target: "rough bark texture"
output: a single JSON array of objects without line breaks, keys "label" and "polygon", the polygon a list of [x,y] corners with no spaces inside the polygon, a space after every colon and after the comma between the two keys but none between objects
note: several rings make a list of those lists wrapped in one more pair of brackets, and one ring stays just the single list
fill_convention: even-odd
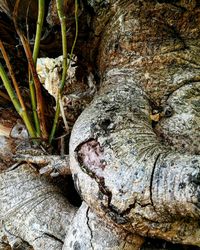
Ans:
[{"label": "rough bark texture", "polygon": [[[79,209],[74,219],[73,218],[77,209],[68,203],[62,195],[61,191],[52,184],[47,178],[39,176],[37,169],[31,164],[33,160],[22,158],[30,164],[17,164],[9,168],[8,165],[13,163],[7,161],[6,156],[10,159],[14,154],[16,150],[20,145],[20,140],[8,138],[0,136],[1,147],[0,153],[4,168],[1,169],[0,182],[0,195],[1,199],[0,208],[0,216],[1,220],[0,229],[0,249],[4,250],[19,249],[29,250],[62,249],[69,249],[73,247],[72,249],[92,249],[134,249],[140,249],[143,239],[139,236],[134,235],[121,229],[114,227],[112,223],[100,218],[93,213],[89,207],[85,204]],[[44,163],[44,157],[40,156],[36,156],[35,161],[36,164]],[[57,156],[52,160],[57,160],[57,165],[61,160]],[[47,163],[49,162],[48,155],[46,157]],[[65,237],[65,246],[62,245]],[[73,233],[75,229],[77,233]],[[52,167],[55,165],[51,163]],[[10,155],[6,152],[10,152]]]},{"label": "rough bark texture", "polygon": [[1,241],[7,237],[9,244],[13,245],[16,244],[16,237],[22,239],[30,244],[34,250],[57,249],[61,249],[64,241],[66,231],[71,222],[76,210],[73,206],[68,203],[62,196],[61,192],[54,185],[49,183],[48,180],[43,177],[39,177],[38,173],[31,166],[24,164],[10,169],[0,174],[0,195],[1,199],[0,208],[1,226],[2,230],[1,235]]},{"label": "rough bark texture", "polygon": [[142,235],[147,236],[159,236],[165,239],[188,244],[200,244],[199,239],[200,239],[198,222],[199,214],[199,187],[198,183],[199,165],[199,155],[181,154],[163,146],[152,129],[149,117],[150,108],[143,92],[133,83],[127,81],[118,75],[116,78],[112,77],[111,81],[122,84],[111,85],[111,88],[104,94],[98,96],[89,108],[85,110],[76,123],[71,140],[71,165],[74,176],[75,183],[83,198],[92,207],[100,212],[104,212],[118,224],[122,224],[126,228],[133,232],[138,232]]},{"label": "rough bark texture", "polygon": [[143,239],[141,237],[132,235],[131,233],[118,229],[110,224],[103,218],[98,217],[95,213],[93,213],[91,209],[83,202],[82,206],[79,209],[71,224],[68,232],[66,236],[64,245],[62,250],[79,249],[87,249],[110,250],[122,250],[120,249],[126,250],[133,249],[135,250],[140,249],[141,244],[143,243]]},{"label": "rough bark texture", "polygon": [[[15,249],[17,245],[27,250],[61,249],[65,238],[64,249],[116,249],[139,249],[142,244],[142,237],[154,237],[177,243],[200,246],[200,229],[199,222],[200,192],[199,121],[200,49],[200,6],[197,1],[121,0],[117,1],[109,0],[95,1],[83,1],[82,10],[83,20],[87,20],[87,26],[83,21],[83,27],[90,27],[89,38],[82,54],[95,64],[98,70],[100,81],[100,91],[78,119],[73,129],[70,144],[70,165],[76,187],[85,202],[78,211],[63,198],[59,190],[26,163],[9,168],[14,163],[10,160],[19,142],[12,138],[0,137],[0,196],[1,200],[0,207],[1,228],[0,235],[0,249]],[[54,12],[56,2],[52,0],[48,21],[52,26],[58,23],[58,18]],[[67,8],[72,9],[71,1],[65,1]],[[91,13],[87,16],[84,11],[85,5]],[[2,5],[2,9],[9,13],[8,8]],[[155,114],[159,117],[156,121],[152,118]],[[5,150],[9,151],[7,159]]]},{"label": "rough bark texture", "polygon": [[[101,73],[102,80],[100,92],[90,106],[82,113],[74,127],[71,138],[70,148],[71,167],[76,185],[84,200],[100,214],[105,213],[117,224],[133,232],[137,232],[144,236],[154,236],[175,242],[200,246],[199,215],[199,139],[198,135],[200,122],[198,114],[199,108],[199,60],[198,56],[200,28],[199,23],[200,16],[199,7],[195,5],[188,5],[182,0],[178,4],[160,3],[153,1],[119,1],[115,4],[111,2],[110,9],[112,16],[106,24],[102,33],[98,58],[98,63]],[[167,115],[153,127],[150,118],[153,110],[167,108],[168,106],[174,110],[167,119]]]}]

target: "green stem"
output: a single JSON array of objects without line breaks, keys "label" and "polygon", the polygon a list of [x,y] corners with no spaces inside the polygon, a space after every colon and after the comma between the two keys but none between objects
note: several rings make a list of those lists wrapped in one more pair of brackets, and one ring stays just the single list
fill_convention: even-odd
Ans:
[{"label": "green stem", "polygon": [[[38,16],[37,23],[36,34],[33,52],[33,60],[36,67],[36,64],[39,52],[40,43],[42,30],[44,18],[44,12],[45,4],[45,0],[38,0]],[[31,77],[29,81],[29,85],[31,100],[33,115],[36,129],[37,135],[37,136],[41,136],[40,124],[37,112],[36,96],[35,92],[35,88],[33,80],[31,75]]]},{"label": "green stem", "polygon": [[68,63],[67,68],[68,69],[71,62],[71,61],[73,54],[76,43],[78,36],[78,2],[79,1],[75,0],[75,36],[71,50],[69,59]]},{"label": "green stem", "polygon": [[39,120],[37,112],[37,106],[36,101],[35,88],[34,83],[32,79],[32,76],[31,79],[29,81],[29,87],[30,93],[31,103],[33,115],[34,122],[35,124],[37,135],[39,138],[41,135],[41,133]]},{"label": "green stem", "polygon": [[60,110],[59,99],[60,99],[59,94],[58,94],[56,106],[56,110],[54,118],[53,126],[49,137],[49,143],[51,144],[55,134],[58,122],[59,114],[60,114]]},{"label": "green stem", "polygon": [[60,109],[59,100],[62,96],[62,94],[64,87],[68,69],[72,58],[73,53],[77,39],[78,35],[78,2],[79,1],[75,0],[75,24],[76,28],[74,41],[71,49],[70,56],[68,63],[67,62],[67,48],[66,29],[66,17],[63,11],[62,0],[57,0],[57,9],[60,20],[61,25],[62,39],[63,60],[63,69],[61,82],[57,99],[56,111],[54,119],[54,121],[51,133],[49,139],[49,143],[51,143],[53,139],[56,129],[60,112]]},{"label": "green stem", "polygon": [[66,29],[66,17],[63,10],[63,1],[61,0],[56,0],[58,15],[60,20],[61,26],[62,42],[63,60],[62,69],[63,67],[62,76],[61,83],[60,83],[58,96],[57,97],[56,112],[55,114],[53,126],[51,132],[49,139],[49,143],[51,144],[55,133],[58,121],[60,111],[59,100],[60,97],[62,93],[64,86],[67,74],[67,48]]},{"label": "green stem", "polygon": [[61,0],[56,0],[57,5],[57,9],[61,25],[62,43],[63,60],[62,65],[62,76],[61,83],[59,88],[60,94],[62,93],[64,86],[67,74],[67,50],[66,27],[66,17],[63,10],[63,1]]},{"label": "green stem", "polygon": [[32,138],[36,137],[36,134],[34,129],[27,114],[22,108],[16,95],[11,85],[11,83],[4,69],[2,64],[0,62],[0,75],[4,84],[5,87],[12,102],[15,108],[18,113],[22,118],[30,135]]},{"label": "green stem", "polygon": [[45,1],[46,0],[38,0],[38,14],[37,25],[35,41],[34,45],[33,54],[33,60],[35,64],[36,64],[39,52],[40,43],[42,30],[44,18]]}]

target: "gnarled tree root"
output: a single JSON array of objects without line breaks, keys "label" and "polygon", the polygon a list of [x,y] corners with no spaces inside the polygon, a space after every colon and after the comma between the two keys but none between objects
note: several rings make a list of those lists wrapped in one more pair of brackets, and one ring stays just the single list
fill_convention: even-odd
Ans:
[{"label": "gnarled tree root", "polygon": [[107,88],[102,92],[82,114],[78,119],[72,132],[70,147],[70,161],[75,183],[84,200],[99,214],[105,214],[117,224],[133,233],[136,232],[144,236],[159,237],[173,242],[200,246],[199,207],[199,196],[200,192],[199,179],[200,170],[199,165],[200,159],[199,155],[182,154],[163,145],[151,126],[150,115],[151,107],[147,97],[134,81],[120,74],[107,80],[106,84]]},{"label": "gnarled tree root", "polygon": [[66,232],[74,216],[77,209],[68,203],[62,195],[60,191],[44,177],[39,176],[37,172],[27,164],[22,164],[15,168],[6,171],[0,174],[0,194],[1,200],[0,204],[1,234],[1,239],[6,237],[11,245],[15,244],[14,238],[20,238],[27,242],[32,246],[34,250],[50,250],[61,249],[64,241]]}]

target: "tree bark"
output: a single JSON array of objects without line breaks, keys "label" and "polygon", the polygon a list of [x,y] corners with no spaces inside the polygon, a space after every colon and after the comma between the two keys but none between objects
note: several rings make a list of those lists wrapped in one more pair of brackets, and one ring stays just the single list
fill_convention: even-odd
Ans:
[{"label": "tree bark", "polygon": [[[76,188],[84,202],[78,210],[63,197],[60,191],[48,179],[40,175],[27,163],[11,166],[17,143],[15,139],[1,136],[0,141],[1,148],[0,175],[0,216],[1,220],[0,249],[14,248],[17,243],[25,249],[43,250],[48,249],[111,249],[141,249],[143,238],[150,237],[163,239],[173,243],[188,244],[200,247],[200,228],[199,224],[200,212],[200,188],[199,184],[200,168],[199,128],[200,64],[199,54],[200,28],[200,7],[197,1],[164,1],[148,0],[88,1],[83,2],[91,12],[88,20],[91,30],[86,46],[81,54],[88,56],[88,61],[96,65],[100,81],[99,91],[91,103],[78,118],[73,128],[70,141],[70,167]],[[5,149],[11,152],[7,155]]]},{"label": "tree bark", "polygon": [[103,218],[98,217],[83,201],[82,205],[79,209],[70,226],[70,228],[66,236],[64,245],[62,250],[75,249],[83,249],[116,250],[122,250],[136,249],[134,250],[140,249],[141,244],[143,243],[143,239],[139,236],[134,235],[128,232],[115,227],[110,223]]},{"label": "tree bark", "polygon": [[[70,146],[71,167],[76,185],[84,200],[99,214],[105,214],[117,224],[132,232],[136,232],[144,236],[160,237],[164,239],[185,244],[191,244],[200,246],[199,227],[198,223],[199,217],[199,139],[198,135],[200,121],[198,116],[199,88],[199,58],[196,57],[199,45],[200,26],[196,24],[200,17],[199,6],[181,1],[177,4],[161,3],[154,1],[119,1],[110,6],[111,16],[102,32],[97,61],[101,74],[101,86],[99,94],[78,119],[72,132]],[[163,110],[163,117],[153,126],[150,117],[154,109]],[[164,110],[174,108],[169,118]],[[195,16],[191,21],[190,16]]]},{"label": "tree bark", "polygon": [[63,244],[66,232],[76,211],[75,207],[69,204],[62,196],[61,191],[44,178],[39,177],[37,172],[27,164],[24,164],[12,169],[9,169],[0,175],[0,181],[1,185],[0,194],[1,199],[0,208],[0,212],[2,232],[1,235],[3,239],[6,236],[12,248],[18,238],[22,239],[27,242],[32,246],[34,250],[57,249],[61,249]]}]

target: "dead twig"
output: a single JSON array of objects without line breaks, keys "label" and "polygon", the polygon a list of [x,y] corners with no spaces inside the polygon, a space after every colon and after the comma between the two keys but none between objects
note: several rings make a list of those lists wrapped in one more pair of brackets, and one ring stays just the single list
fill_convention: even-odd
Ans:
[{"label": "dead twig", "polygon": [[2,91],[0,89],[0,96],[6,100],[11,101],[10,97]]}]

